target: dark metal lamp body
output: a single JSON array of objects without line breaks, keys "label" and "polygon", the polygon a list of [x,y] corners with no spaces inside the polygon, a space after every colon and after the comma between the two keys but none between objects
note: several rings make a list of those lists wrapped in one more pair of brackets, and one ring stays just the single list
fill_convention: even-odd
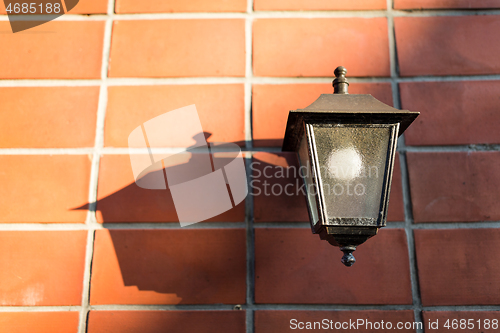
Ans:
[{"label": "dark metal lamp body", "polygon": [[307,190],[307,203],[312,231],[331,244],[339,247],[345,253],[341,261],[347,266],[351,266],[355,261],[352,252],[369,238],[377,234],[378,229],[386,225],[388,203],[398,135],[399,137],[420,113],[395,109],[379,101],[370,95],[349,95],[347,91],[348,83],[345,77],[346,71],[342,66],[335,69],[334,94],[323,94],[307,108],[290,111],[282,150],[298,152],[301,174]]}]

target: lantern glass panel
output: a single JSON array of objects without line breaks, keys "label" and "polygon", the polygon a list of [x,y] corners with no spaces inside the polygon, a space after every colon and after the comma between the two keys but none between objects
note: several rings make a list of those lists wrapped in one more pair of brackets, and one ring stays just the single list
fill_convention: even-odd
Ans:
[{"label": "lantern glass panel", "polygon": [[317,190],[313,181],[313,171],[311,165],[311,161],[309,157],[309,153],[307,135],[304,130],[304,134],[301,139],[298,153],[299,157],[300,167],[299,171],[304,181],[306,190],[307,200],[311,221],[314,226],[319,220],[318,211],[316,202]]},{"label": "lantern glass panel", "polygon": [[354,218],[358,225],[376,226],[383,210],[387,177],[386,173],[388,162],[392,168],[393,139],[399,125],[395,124],[384,125],[313,124],[313,138],[320,176],[320,181],[326,213],[327,224],[350,224]]}]

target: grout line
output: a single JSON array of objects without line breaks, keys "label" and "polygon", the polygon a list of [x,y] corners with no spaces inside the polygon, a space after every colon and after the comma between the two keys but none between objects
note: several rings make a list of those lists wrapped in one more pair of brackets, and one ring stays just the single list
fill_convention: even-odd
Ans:
[{"label": "grout line", "polygon": [[[311,227],[309,222],[259,222],[254,224],[254,228],[259,228],[263,229],[268,228],[297,228],[310,229]],[[405,228],[405,222],[388,222],[387,226],[382,229],[400,229]]]},{"label": "grout line", "polygon": [[[246,248],[246,290],[245,319],[246,333],[254,333],[254,309],[253,311],[255,292],[255,243],[254,216],[254,201],[252,195],[247,195],[245,200]],[[245,77],[245,137],[247,150],[253,151],[253,139],[252,92],[254,80],[253,73],[253,13],[253,0],[247,0],[247,16],[245,22],[245,44],[246,48],[245,59],[246,66]],[[252,170],[251,165],[253,158],[253,153],[250,152],[245,159],[248,191],[252,191],[251,183],[252,177]]]},{"label": "grout line", "polygon": [[450,305],[448,306],[426,306],[422,307],[423,311],[494,311],[498,313],[499,309],[498,305]]},{"label": "grout line", "polygon": [[[0,231],[65,231],[69,230],[74,231],[85,230],[114,229],[137,230],[152,229],[165,230],[208,229],[228,229],[247,228],[246,222],[208,222],[196,223],[187,227],[180,227],[179,222],[137,222],[135,223],[110,223],[91,225],[80,223],[0,223]],[[445,230],[468,229],[491,229],[500,228],[500,221],[482,221],[480,222],[425,222],[410,225],[412,230]],[[309,222],[259,222],[252,225],[253,229],[278,228],[302,228],[306,229],[310,228]],[[406,229],[406,222],[388,222],[387,226],[382,229]]]},{"label": "grout line", "polygon": [[290,310],[319,311],[348,311],[371,310],[408,310],[413,307],[410,305],[380,305],[340,304],[255,304],[255,310]]},{"label": "grout line", "polygon": [[[411,208],[411,201],[408,184],[406,156],[406,149],[404,135],[398,139],[398,143],[400,154],[400,162],[402,177],[402,187],[404,207],[405,219],[404,227],[407,240],[408,252],[410,267],[409,266],[414,318],[415,322],[420,322],[425,325],[422,315],[422,308],[418,281],[417,266],[415,256],[415,246],[412,227],[413,218]],[[401,102],[398,82],[399,72],[396,38],[396,31],[394,23],[393,0],[387,0],[387,11],[390,55],[391,67],[391,85],[393,96],[393,103],[395,108],[401,109]],[[416,333],[423,333],[423,327],[416,327]]]},{"label": "grout line", "polygon": [[[252,195],[247,195],[246,200],[245,222],[246,226],[246,300],[245,308],[246,325],[246,333],[254,333],[254,313],[253,309],[255,292],[255,247],[254,212],[254,201]],[[245,100],[245,131],[246,149],[253,150],[252,102],[253,72],[253,0],[247,0],[247,17],[245,23],[246,67]],[[253,158],[253,153],[247,154],[245,160],[246,166],[248,192],[251,191],[252,170],[251,165]]]},{"label": "grout line", "polygon": [[245,228],[246,226],[245,222],[207,222],[195,223],[185,227],[181,227],[179,222],[154,223],[106,223],[102,225],[106,229],[170,229],[177,230],[200,229],[226,229]]},{"label": "grout line", "polygon": [[416,230],[433,229],[437,230],[456,229],[481,229],[496,228],[500,228],[500,221],[494,221],[488,222],[482,221],[480,222],[427,222],[415,224],[411,226],[413,230],[418,229]]},{"label": "grout line", "polygon": [[[407,161],[405,151],[400,154],[401,175],[402,181],[403,197],[405,216],[406,234],[408,246],[408,252],[410,264],[410,274],[412,294],[413,295],[414,311],[415,321],[419,321],[423,323],[422,308],[418,275],[418,269],[413,228],[414,228],[411,201],[409,178]],[[404,137],[400,137],[400,141],[402,146],[404,147]],[[422,333],[422,330],[417,330],[417,333]],[[452,224],[449,229],[454,228]]]},{"label": "grout line", "polygon": [[[356,304],[254,304],[252,310],[248,310],[247,305],[242,305],[242,310],[252,311],[272,310],[307,311],[352,311],[383,310],[387,311],[410,310],[414,307],[409,305],[386,304],[388,305],[364,304],[360,305]],[[89,310],[108,311],[205,311],[209,310],[214,311],[229,311],[234,310],[233,305],[215,304],[199,305],[195,304],[189,305],[125,305],[111,305],[96,305],[90,306]],[[5,312],[45,312],[80,311],[80,306],[0,306],[0,313]],[[498,311],[498,305],[441,305],[439,306],[426,306],[422,307],[422,311],[472,311],[476,312],[485,311]]]},{"label": "grout line", "polygon": [[[245,57],[245,81],[244,85],[245,93],[244,101],[245,105],[245,131],[246,149],[251,151],[252,147],[252,94],[253,72],[252,60],[253,54],[252,33],[253,19],[249,16],[245,21],[245,50],[246,48]],[[252,10],[252,1],[248,0],[248,8],[249,14]]]},{"label": "grout line", "polygon": [[[245,215],[246,223],[246,268],[247,272],[246,277],[246,302],[245,306],[246,312],[246,333],[254,333],[254,325],[253,321],[254,319],[253,310],[255,295],[255,240],[254,217],[254,201],[252,195],[247,195],[246,200],[246,210]],[[252,170],[251,171],[250,164],[253,158],[250,156],[245,159],[246,164],[247,184],[249,191],[251,191],[250,183]]]},{"label": "grout line", "polygon": [[101,80],[71,79],[59,79],[55,80],[43,79],[21,79],[17,80],[9,79],[0,79],[0,87],[59,87],[69,87],[92,86],[99,86]]},{"label": "grout line", "polygon": [[469,145],[443,146],[407,146],[401,147],[407,152],[468,152],[475,151],[473,152],[484,151],[500,151],[500,144],[471,144]]},{"label": "grout line", "polygon": [[[58,21],[104,21],[109,17],[115,20],[184,20],[195,19],[199,20],[204,19],[247,19],[248,17],[265,18],[348,18],[359,17],[366,18],[381,17],[385,16],[385,10],[341,11],[336,10],[328,11],[267,11],[247,12],[200,12],[152,13],[118,14],[107,15],[99,14],[93,14],[89,15],[83,14],[66,14],[57,18]],[[44,15],[27,15],[22,18],[27,21],[43,19]],[[8,15],[0,15],[0,21],[5,21],[9,20]],[[401,15],[408,15],[404,11]]]},{"label": "grout line", "polygon": [[0,223],[0,231],[48,231],[83,230],[93,230],[93,227],[83,223],[21,223]]},{"label": "grout line", "polygon": [[[295,11],[262,11],[250,12],[225,12],[171,13],[150,13],[120,14],[112,13],[107,15],[103,14],[66,14],[57,18],[58,21],[106,21],[109,17],[113,20],[146,20],[191,19],[244,19],[250,16],[257,18],[353,18],[368,18],[383,17],[387,15],[387,10],[345,10],[303,11],[299,10]],[[394,10],[390,8],[394,17],[429,17],[454,16],[500,15],[500,10],[496,8],[490,9],[422,9]],[[34,20],[44,16],[42,15],[35,17],[31,15],[24,18],[27,20]],[[0,15],[0,21],[8,21],[9,19],[7,15]]]},{"label": "grout line", "polygon": [[[373,310],[408,310],[413,307],[410,305],[359,305],[355,304],[351,305],[347,304],[255,304],[250,307],[247,305],[242,305],[242,310],[246,310],[247,316],[255,310],[303,310],[308,311],[335,310],[340,311]],[[134,310],[160,310],[175,311],[198,310],[232,310],[234,309],[232,305],[217,304],[211,305],[100,305],[96,305],[91,307],[92,310],[117,310],[121,311]],[[253,320],[251,323],[252,328],[247,326],[247,331],[253,331]]]},{"label": "grout line", "polygon": [[257,222],[253,224],[255,229],[276,228],[302,228],[306,229],[311,227],[309,222]]},{"label": "grout line", "polygon": [[465,81],[469,82],[478,81],[483,81],[498,80],[500,79],[500,75],[496,74],[480,74],[466,75],[459,74],[455,75],[425,75],[419,76],[397,77],[396,80],[398,83],[403,82],[454,82]]},{"label": "grout line", "polygon": [[[294,311],[298,310],[307,311],[352,311],[381,310],[389,311],[408,310],[412,309],[413,305],[399,305],[395,304],[379,305],[335,304],[255,304],[252,309],[256,311],[269,310],[285,310]],[[189,305],[138,305],[95,305],[90,307],[90,310],[107,311],[205,311],[210,310],[215,311],[229,311],[234,310],[233,305],[215,304],[199,305],[195,304]],[[0,306],[0,313],[5,312],[45,312],[80,311],[78,306]],[[422,311],[472,311],[476,312],[485,311],[498,311],[498,305],[448,305],[446,306],[426,306],[422,307]],[[242,305],[242,310],[249,311],[247,305]]]},{"label": "grout line", "polygon": [[40,148],[0,148],[0,155],[89,155],[94,153],[94,148]]},{"label": "grout line", "polygon": [[[138,148],[134,149],[107,147],[103,148],[96,147],[94,148],[0,148],[0,155],[84,155],[95,154],[98,158],[103,155],[128,155],[130,152],[138,154],[149,154],[149,150]],[[500,151],[500,144],[470,144],[468,145],[427,146],[408,146],[398,145],[397,152],[420,152],[424,153],[439,152],[493,152]],[[247,142],[247,147],[240,147],[242,152],[252,154],[260,152],[279,153],[282,149],[279,147],[253,147],[247,148],[252,145]],[[188,149],[184,147],[169,147],[165,148],[151,148],[152,153],[168,153],[175,154],[188,152]],[[189,149],[190,153],[206,153],[202,151],[197,151],[193,149]],[[97,165],[99,161],[93,159],[93,168]],[[222,152],[227,150],[221,149],[219,150],[215,148],[214,152],[218,151]],[[394,98],[394,102],[398,104],[398,98]]]},{"label": "grout line", "polygon": [[[175,77],[167,78],[106,78],[107,86],[144,86],[167,85],[201,85],[244,84],[249,82],[248,77],[224,77]],[[478,75],[442,76],[436,75],[401,77],[349,77],[349,83],[370,83],[415,82],[419,83],[426,82],[456,82],[465,81],[469,82],[480,81],[496,81],[500,80],[500,74],[480,74]],[[102,84],[102,80],[88,79],[21,79],[17,80],[7,79],[2,79],[0,82],[0,87],[67,87],[98,86]],[[258,84],[277,85],[284,84],[331,84],[332,77],[264,77],[251,75],[251,84]]]},{"label": "grout line", "polygon": [[[108,14],[105,25],[105,32],[103,40],[103,47],[101,71],[101,80],[95,134],[95,139],[93,159],[89,189],[89,208],[86,223],[88,226],[96,229],[102,228],[102,224],[97,223],[96,217],[97,193],[100,159],[101,158],[100,151],[103,146],[105,116],[107,105],[107,87],[106,83],[110,53],[113,17],[111,17],[114,12],[114,0],[108,0]],[[82,304],[79,321],[79,333],[87,333],[87,328],[88,316],[90,308],[90,300],[91,278],[93,255],[95,236],[95,231],[91,229],[88,233],[83,291]]]},{"label": "grout line", "polygon": [[82,297],[82,301],[79,313],[79,333],[85,333],[87,328],[87,317],[90,305],[90,291],[91,269],[93,257],[93,251],[95,231],[91,230],[87,233],[87,241],[85,259],[85,266],[83,280]]},{"label": "grout line", "polygon": [[[153,304],[147,305],[134,304],[126,305],[111,304],[109,305],[95,305],[91,306],[91,310],[108,311],[175,311],[204,311],[208,310],[223,311],[238,311],[240,310],[235,310],[233,305],[223,304],[194,304],[172,305],[167,304],[157,305]],[[242,304],[242,308],[244,311],[245,306]]]},{"label": "grout line", "polygon": [[56,312],[69,311],[80,312],[82,307],[78,306],[12,306],[2,305],[0,308],[0,313],[3,312]]}]

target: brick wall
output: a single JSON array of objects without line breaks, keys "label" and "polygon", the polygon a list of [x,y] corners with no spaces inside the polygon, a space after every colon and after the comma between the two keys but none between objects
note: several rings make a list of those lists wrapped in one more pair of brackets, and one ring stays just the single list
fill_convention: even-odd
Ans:
[{"label": "brick wall", "polygon": [[[500,36],[500,0],[335,0],[208,0],[186,1],[82,0],[69,15],[19,34],[11,34],[4,5],[0,3],[0,332],[40,333],[169,332],[290,332],[290,320],[309,321],[331,320],[342,322],[359,319],[398,322],[425,321],[425,332],[450,332],[442,326],[447,319],[473,319],[476,332],[491,332],[484,320],[500,319],[500,204]],[[236,142],[244,148],[249,183],[259,179],[265,166],[290,168],[298,163],[294,155],[279,152],[289,110],[307,106],[322,93],[331,93],[332,72],[337,65],[347,66],[351,93],[368,93],[395,107],[422,113],[399,141],[387,228],[356,250],[357,264],[348,269],[340,263],[340,251],[311,234],[303,196],[263,195],[248,196],[244,203],[209,221],[180,229],[169,191],[140,190],[134,183],[126,148],[128,134],[144,121],[176,108],[196,103],[204,130],[212,133],[211,140]],[[294,176],[270,180],[281,185],[296,184]],[[441,323],[438,331],[427,328],[428,321]],[[421,329],[402,330],[422,333]]]}]

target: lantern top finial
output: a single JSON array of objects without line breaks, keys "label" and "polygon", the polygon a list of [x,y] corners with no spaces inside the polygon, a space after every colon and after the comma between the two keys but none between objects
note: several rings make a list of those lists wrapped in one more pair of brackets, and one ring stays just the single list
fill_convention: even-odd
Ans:
[{"label": "lantern top finial", "polygon": [[345,75],[347,74],[347,70],[344,66],[340,66],[335,69],[334,73],[336,77],[333,81],[332,86],[333,84],[334,90],[334,94],[348,94],[348,87],[349,83],[346,78]]}]

